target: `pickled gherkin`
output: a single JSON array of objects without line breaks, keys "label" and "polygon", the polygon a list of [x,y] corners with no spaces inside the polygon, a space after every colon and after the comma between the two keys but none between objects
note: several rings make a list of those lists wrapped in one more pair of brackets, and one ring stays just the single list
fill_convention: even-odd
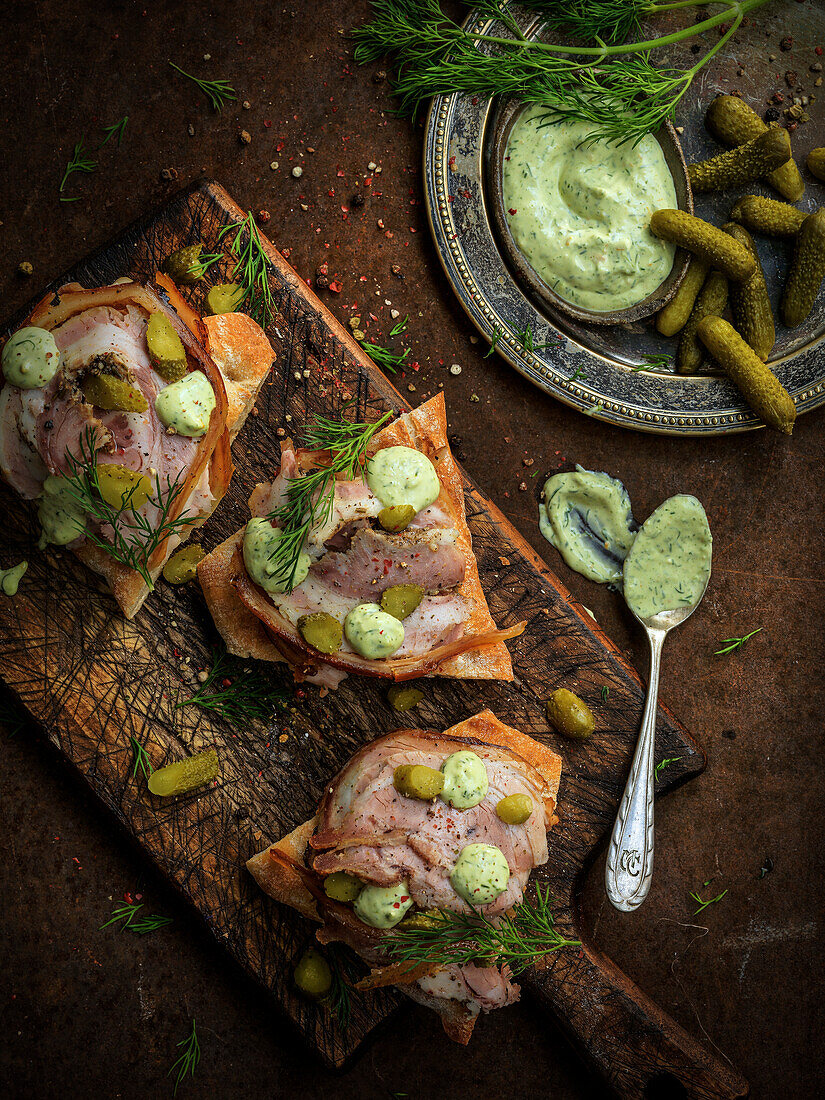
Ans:
[{"label": "pickled gherkin", "polygon": [[394,585],[385,590],[381,597],[380,605],[381,609],[399,620],[403,620],[416,610],[424,596],[424,591],[420,586],[412,584]]},{"label": "pickled gherkin", "polygon": [[595,728],[595,719],[589,707],[574,693],[563,687],[555,690],[546,704],[546,714],[548,722],[556,728],[563,736],[576,740],[584,740],[591,736]]},{"label": "pickled gherkin", "polygon": [[740,225],[730,222],[722,228],[751,251],[756,263],[756,271],[747,282],[730,284],[730,298],[735,327],[762,360],[766,361],[775,342],[775,324],[764,275],[755,247],[748,231]]},{"label": "pickled gherkin", "polygon": [[186,793],[213,782],[219,774],[219,765],[217,752],[213,747],[206,751],[156,770],[149,776],[148,786],[151,793],[162,798]]},{"label": "pickled gherkin", "polygon": [[164,566],[162,574],[166,581],[173,584],[182,584],[194,579],[197,574],[197,566],[206,554],[203,547],[197,544],[190,544],[174,552]]},{"label": "pickled gherkin", "polygon": [[177,250],[169,255],[163,265],[163,271],[171,277],[175,283],[186,285],[195,283],[202,277],[198,265],[204,247],[200,242]]},{"label": "pickled gherkin", "polygon": [[329,964],[321,953],[313,948],[309,948],[304,953],[295,968],[294,975],[295,984],[300,991],[313,998],[323,997],[330,990],[332,983],[332,974]]},{"label": "pickled gherkin", "polygon": [[533,802],[529,795],[523,793],[506,796],[499,801],[496,806],[496,815],[506,824],[517,825],[525,823],[533,812]]},{"label": "pickled gherkin", "polygon": [[213,286],[207,293],[206,302],[208,312],[212,315],[220,315],[237,311],[244,298],[245,292],[239,284],[231,283]]},{"label": "pickled gherkin", "polygon": [[785,129],[769,129],[752,140],[737,146],[708,160],[688,165],[688,176],[694,193],[724,190],[748,184],[791,160],[790,137]]},{"label": "pickled gherkin", "polygon": [[794,254],[781,304],[782,320],[789,329],[803,323],[810,313],[825,274],[825,208],[820,208],[805,219],[796,239]]},{"label": "pickled gherkin", "polygon": [[806,217],[806,213],[786,203],[759,195],[747,195],[738,199],[731,210],[731,220],[745,226],[748,230],[769,236],[788,237],[796,236]]},{"label": "pickled gherkin", "polygon": [[709,263],[693,255],[683,279],[671,300],[657,313],[656,328],[664,336],[669,337],[674,335],[683,328],[686,323],[709,270]]},{"label": "pickled gherkin", "polygon": [[142,391],[125,379],[109,374],[86,373],[80,385],[86,402],[99,408],[110,411],[143,412],[148,408],[148,402]]},{"label": "pickled gherkin", "polygon": [[343,628],[341,623],[332,616],[325,612],[315,612],[300,616],[297,624],[300,635],[308,645],[322,653],[330,655],[338,651],[342,645],[343,637]]},{"label": "pickled gherkin", "polygon": [[147,501],[153,492],[153,485],[148,476],[132,470],[120,464],[112,463],[98,463],[96,467],[97,481],[100,495],[104,502],[116,510],[120,510],[128,506],[133,511],[139,510]]},{"label": "pickled gherkin", "polygon": [[[722,143],[733,146],[737,146],[752,140],[769,129],[768,125],[738,96],[719,96],[709,105],[705,119],[707,129]],[[790,202],[799,201],[804,195],[805,183],[793,158],[764,176],[765,180]]]},{"label": "pickled gherkin", "polygon": [[702,259],[731,279],[742,282],[754,274],[755,266],[753,258],[745,248],[717,227],[681,210],[665,209],[654,212],[651,218],[650,229],[658,237],[676,243]]},{"label": "pickled gherkin", "polygon": [[720,272],[712,271],[708,277],[699,295],[689,318],[681,333],[676,353],[675,360],[678,373],[685,375],[695,374],[701,366],[704,356],[703,348],[697,337],[697,329],[700,322],[708,316],[718,316],[723,313],[727,303],[728,293],[728,280]]},{"label": "pickled gherkin", "polygon": [[791,435],[796,415],[796,408],[791,397],[765,363],[761,361],[753,350],[728,322],[718,317],[707,317],[698,326],[698,335],[710,353],[741,392],[752,409],[769,425],[786,434]]},{"label": "pickled gherkin", "polygon": [[432,800],[440,794],[444,785],[444,774],[439,770],[431,768],[425,765],[407,765],[395,767],[393,777],[393,785],[398,792],[407,797],[423,800]]},{"label": "pickled gherkin", "polygon": [[410,505],[396,505],[382,508],[378,514],[378,520],[383,529],[393,533],[397,533],[407,528],[416,514],[414,507]]},{"label": "pickled gherkin", "polygon": [[187,371],[187,361],[183,344],[168,317],[160,311],[150,315],[146,333],[149,355],[154,369],[168,383],[179,381]]},{"label": "pickled gherkin", "polygon": [[825,147],[820,147],[812,150],[808,155],[806,163],[809,170],[814,176],[820,180],[825,181]]},{"label": "pickled gherkin", "polygon": [[413,708],[421,702],[424,697],[424,693],[420,689],[404,684],[394,684],[388,689],[387,697],[390,704],[396,712],[402,713]]},{"label": "pickled gherkin", "polygon": [[332,899],[344,903],[353,902],[365,884],[355,876],[347,872],[340,871],[331,873],[324,878],[323,886],[325,894]]}]

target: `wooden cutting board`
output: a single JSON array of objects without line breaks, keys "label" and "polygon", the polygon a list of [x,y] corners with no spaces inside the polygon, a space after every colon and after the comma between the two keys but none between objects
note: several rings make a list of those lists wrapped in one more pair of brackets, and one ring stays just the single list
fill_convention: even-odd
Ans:
[{"label": "wooden cutting board", "polygon": [[[395,992],[354,996],[352,1024],[342,1033],[327,1012],[297,996],[290,982],[293,966],[313,934],[307,922],[262,895],[243,867],[247,857],[313,814],[324,784],[364,741],[398,726],[380,681],[351,679],[322,700],[314,687],[298,692],[287,716],[234,728],[208,712],[174,704],[193,693],[194,670],[205,668],[217,639],[197,585],[174,588],[162,582],[133,623],[127,622],[93,576],[64,551],[37,552],[33,511],[2,485],[5,532],[3,565],[27,558],[30,566],[16,599],[0,599],[0,675],[77,772],[174,885],[193,903],[215,936],[247,972],[264,984],[325,1061],[340,1066],[401,999]],[[487,706],[508,723],[552,744],[564,759],[558,825],[552,832],[551,860],[540,876],[558,902],[557,923],[564,932],[578,937],[576,889],[612,823],[629,766],[643,705],[643,688],[634,670],[499,511],[468,478],[465,491],[469,523],[492,615],[501,627],[527,619],[527,631],[510,645],[517,679],[513,684],[431,679],[422,704],[404,716],[404,724],[441,730]],[[209,550],[247,521],[246,499],[257,481],[270,479],[279,455],[276,427],[297,431],[315,414],[366,419],[410,407],[272,246],[268,245],[277,317],[268,331],[277,355],[275,368],[233,450],[236,472],[229,492],[200,539]],[[659,1084],[681,1082],[690,1097],[744,1096],[747,1084],[660,1011],[590,943],[581,949],[561,951],[522,983],[548,1007],[597,1072],[622,1096],[642,1097]],[[217,230],[243,214],[216,183],[205,183],[180,194],[58,279],[95,287],[124,275],[148,279],[171,250],[200,240],[214,252]],[[133,772],[130,735],[145,746],[155,767],[211,744],[218,748],[222,774],[216,788],[159,804]],[[586,743],[569,743],[547,731],[542,700],[559,684],[575,688],[594,708],[600,732]],[[655,758],[678,757],[657,783],[660,793],[703,770],[705,758],[682,726],[662,708]],[[291,690],[291,679],[276,668],[271,674]],[[226,281],[229,269],[210,271],[215,282]],[[199,285],[190,296],[197,307],[205,290]],[[483,1020],[472,1042],[485,1042]]]}]

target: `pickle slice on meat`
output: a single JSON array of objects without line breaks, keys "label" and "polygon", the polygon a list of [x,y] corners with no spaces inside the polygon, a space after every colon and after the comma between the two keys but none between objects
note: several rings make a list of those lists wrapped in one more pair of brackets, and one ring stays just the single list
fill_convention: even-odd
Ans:
[{"label": "pickle slice on meat", "polygon": [[108,374],[87,373],[80,384],[86,403],[108,411],[144,412],[148,407],[148,402],[142,391],[125,379]]},{"label": "pickle slice on meat", "polygon": [[157,312],[150,315],[146,334],[148,351],[154,370],[169,384],[180,380],[187,371],[187,362],[183,343],[168,318],[163,313]]},{"label": "pickle slice on meat", "polygon": [[98,463],[96,468],[98,485],[102,499],[114,509],[120,510],[128,506],[134,511],[139,510],[147,501],[153,492],[153,484],[148,476],[116,463]]}]

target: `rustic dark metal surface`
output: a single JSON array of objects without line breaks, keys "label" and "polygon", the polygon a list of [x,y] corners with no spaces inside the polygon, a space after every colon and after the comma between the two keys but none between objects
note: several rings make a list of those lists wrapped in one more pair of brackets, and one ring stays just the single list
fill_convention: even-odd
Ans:
[{"label": "rustic dark metal surface", "polygon": [[[680,376],[672,365],[677,339],[664,340],[648,322],[631,320],[619,325],[589,325],[542,299],[519,274],[502,243],[508,233],[493,193],[495,173],[491,168],[498,126],[496,103],[476,96],[457,94],[435,98],[428,117],[424,157],[425,189],[431,226],[442,264],[460,303],[488,342],[497,338],[497,351],[536,386],[596,419],[628,428],[661,434],[706,436],[750,430],[764,426],[732,383],[708,364],[698,375]],[[722,77],[734,67],[741,92],[759,111],[763,87],[772,80],[774,66],[765,47],[762,11],[712,61],[683,97],[675,117],[689,161],[715,155],[721,149],[704,130],[703,119],[708,102],[723,86]],[[792,331],[777,323],[777,340],[770,357],[771,367],[792,396],[800,414],[825,403],[825,344],[825,295],[821,294],[805,323]],[[773,19],[800,44],[796,64],[816,64],[815,32],[825,28],[825,12],[817,4],[775,0]],[[756,238],[771,299],[777,312],[791,257],[790,243]],[[733,202],[741,194],[757,192],[776,196],[769,186],[758,183],[733,191],[696,196],[696,214],[720,226],[726,220]],[[807,189],[799,207],[808,213],[825,200],[825,184],[805,172]],[[821,140],[822,126],[808,125],[795,134],[798,162]],[[657,56],[657,64],[689,67],[694,57],[683,42]],[[474,31],[507,34],[507,28],[483,15],[469,16],[468,24]],[[533,11],[515,8],[527,37],[540,34],[541,23]],[[664,24],[669,31],[690,23],[694,14],[681,12]],[[670,356],[670,366],[644,369],[647,356]],[[791,104],[793,95],[783,80],[783,100]],[[534,347],[525,346],[524,328],[530,329]]]},{"label": "rustic dark metal surface", "polygon": [[[364,18],[364,4],[308,5],[300,11],[254,3],[206,12],[206,5],[94,8],[71,1],[19,4],[7,26],[2,142],[3,297],[7,314],[74,259],[205,169],[227,181],[243,204],[272,211],[267,231],[308,279],[325,259],[342,280],[343,293],[324,297],[342,320],[372,307],[372,338],[391,326],[386,299],[410,317],[410,346],[422,369],[406,373],[417,400],[444,383],[464,464],[642,669],[644,646],[612,595],[565,571],[536,533],[534,486],[565,458],[622,476],[642,519],[670,492],[695,491],[708,509],[715,537],[714,581],[701,615],[674,642],[662,694],[698,733],[710,757],[708,772],[659,805],[657,841],[672,857],[659,865],[650,900],[630,921],[606,906],[598,863],[583,894],[583,916],[597,942],[697,1039],[708,1037],[749,1076],[755,1097],[817,1096],[824,1084],[818,1055],[823,997],[819,951],[823,837],[820,807],[823,761],[816,737],[822,710],[822,411],[801,418],[790,441],[766,434],[701,442],[634,435],[596,423],[538,394],[501,362],[487,358],[453,299],[429,243],[417,173],[421,132],[394,117],[386,86],[352,66],[350,49],[338,33]],[[403,1028],[389,1026],[342,1078],[311,1062],[284,1020],[224,955],[77,786],[42,741],[1,734],[0,839],[4,852],[0,905],[3,1045],[0,1080],[13,1096],[165,1095],[175,1044],[197,1017],[204,1056],[189,1094],[320,1097],[349,1090],[373,1099],[401,1091],[419,1097],[513,1092],[571,1098],[601,1095],[530,1001],[482,1020],[470,1050],[455,1050],[429,1013],[405,1008]],[[56,190],[67,157],[80,134],[130,113],[130,130],[120,153],[102,151],[97,174],[78,179],[80,202],[60,207]],[[772,79],[737,76],[735,64],[708,86],[709,92],[741,88],[756,100],[784,87],[783,71],[795,67],[810,91],[806,46],[782,53],[783,22],[767,8],[764,52],[777,55]],[[125,890],[142,892],[151,909],[175,915],[173,929],[146,939],[95,931]],[[213,116],[191,86],[169,82],[166,55],[201,75],[229,76],[252,107]],[[764,629],[735,659],[713,658],[719,639],[762,625]],[[688,890],[712,896],[728,886],[728,895],[694,921]],[[78,75],[79,56],[96,58],[94,81]],[[22,259],[36,268],[28,284],[14,273]],[[160,168],[176,168],[178,182],[160,180]],[[349,206],[354,192],[369,196],[363,207]],[[249,147],[236,141],[242,127],[253,136]],[[294,162],[305,167],[301,181],[289,175]]]}]

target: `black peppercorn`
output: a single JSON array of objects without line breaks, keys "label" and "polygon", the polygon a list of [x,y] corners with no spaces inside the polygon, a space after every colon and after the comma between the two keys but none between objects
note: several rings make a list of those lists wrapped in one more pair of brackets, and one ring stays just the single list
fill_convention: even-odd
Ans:
[{"label": "black peppercorn", "polygon": [[775,107],[768,107],[764,113],[763,117],[764,121],[768,123],[776,121],[780,118],[780,111]]}]

